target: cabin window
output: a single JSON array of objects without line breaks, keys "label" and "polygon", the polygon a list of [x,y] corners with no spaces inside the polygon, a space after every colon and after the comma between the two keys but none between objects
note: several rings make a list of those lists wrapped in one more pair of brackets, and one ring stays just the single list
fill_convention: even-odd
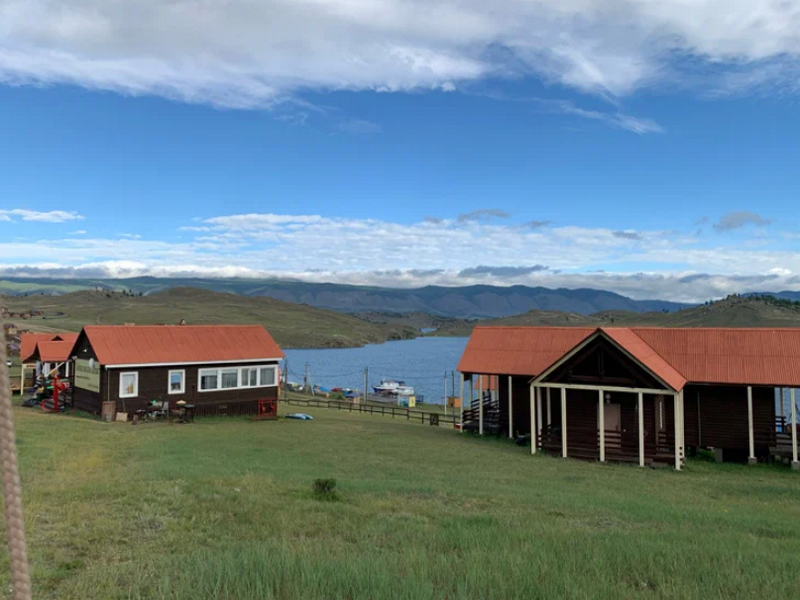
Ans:
[{"label": "cabin window", "polygon": [[120,398],[138,397],[138,372],[128,372],[126,373],[120,373],[119,394]]},{"label": "cabin window", "polygon": [[181,394],[185,393],[185,370],[170,370],[168,376],[168,394]]},{"label": "cabin window", "polygon": [[220,371],[221,375],[221,389],[230,389],[239,387],[239,369],[223,369]]},{"label": "cabin window", "polygon": [[274,386],[276,382],[276,368],[273,366],[269,367],[262,367],[259,369],[260,375],[260,386]]},{"label": "cabin window", "polygon": [[258,387],[258,370],[255,368],[251,368],[247,367],[242,369],[241,374],[241,387]]},{"label": "cabin window", "polygon": [[217,370],[200,370],[199,374],[200,376],[200,390],[203,391],[216,390],[218,387],[218,374]]},{"label": "cabin window", "polygon": [[[255,365],[254,366],[228,367],[217,369],[203,369],[199,370],[200,391],[228,390],[263,387],[272,387],[277,385],[277,365]],[[172,374],[176,371],[170,371],[170,387],[172,384]]]}]

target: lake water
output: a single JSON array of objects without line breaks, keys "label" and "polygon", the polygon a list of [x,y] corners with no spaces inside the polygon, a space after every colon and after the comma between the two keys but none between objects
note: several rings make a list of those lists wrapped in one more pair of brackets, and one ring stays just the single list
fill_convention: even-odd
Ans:
[{"label": "lake water", "polygon": [[[383,379],[401,380],[414,387],[417,395],[423,395],[428,403],[441,403],[444,395],[443,384],[444,373],[454,371],[467,343],[467,338],[428,337],[348,349],[305,349],[285,350],[289,364],[289,381],[301,383],[306,363],[308,363],[311,383],[330,388],[336,387],[363,388],[365,366],[369,368],[369,390]],[[788,388],[784,394],[784,413],[789,416],[791,402]],[[448,374],[448,394],[453,395],[452,377]],[[780,414],[778,394],[776,390],[776,414]],[[456,374],[456,387],[459,378]]]},{"label": "lake water", "polygon": [[[288,361],[289,381],[302,383],[305,365],[309,365],[310,380],[313,385],[321,385],[329,388],[346,387],[362,390],[364,382],[364,369],[369,368],[369,388],[380,384],[381,379],[401,380],[414,387],[417,395],[423,395],[427,403],[442,403],[444,394],[444,373],[448,373],[448,394],[453,396],[451,372],[455,370],[469,338],[444,338],[430,337],[411,340],[395,341],[358,348],[338,349],[304,349],[284,350]],[[456,387],[459,378],[456,374]]]}]

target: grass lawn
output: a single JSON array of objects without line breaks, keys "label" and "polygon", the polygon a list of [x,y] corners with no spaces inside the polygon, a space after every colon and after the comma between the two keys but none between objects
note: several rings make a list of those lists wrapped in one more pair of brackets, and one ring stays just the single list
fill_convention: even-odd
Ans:
[{"label": "grass lawn", "polygon": [[[55,416],[21,408],[15,410],[36,598],[235,600],[341,598],[398,599],[455,598],[671,598],[792,598],[800,588],[800,476],[784,467],[750,467],[692,462],[684,472],[598,464],[538,456],[503,440],[477,437],[382,417],[309,408],[315,421],[250,422],[232,419],[206,419],[187,426],[110,424],[72,416]],[[310,492],[314,478],[337,479],[340,501],[317,501]],[[8,563],[4,548],[0,568],[0,598],[8,597]]]}]

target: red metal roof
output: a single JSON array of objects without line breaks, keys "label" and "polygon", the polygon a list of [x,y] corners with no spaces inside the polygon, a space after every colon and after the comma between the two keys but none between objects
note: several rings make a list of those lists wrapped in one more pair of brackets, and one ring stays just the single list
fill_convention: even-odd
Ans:
[{"label": "red metal roof", "polygon": [[626,351],[674,390],[678,391],[682,389],[687,382],[686,378],[671,365],[650,346],[645,342],[633,331],[627,328],[603,328],[602,332]]},{"label": "red metal roof", "polygon": [[633,328],[634,333],[651,347],[690,382],[703,383],[800,387],[800,329],[723,329],[717,328],[681,329]]},{"label": "red metal roof", "polygon": [[458,366],[458,371],[465,373],[478,373],[504,375],[521,375],[536,376],[560,359],[566,353],[595,332],[595,328],[515,327],[499,327],[479,326],[474,328]]},{"label": "red metal roof", "polygon": [[219,325],[215,326],[86,326],[84,330],[101,365],[109,366],[120,365],[212,363],[242,360],[279,359],[284,357],[284,353],[262,325]]},{"label": "red metal roof", "polygon": [[36,348],[38,342],[50,342],[56,340],[61,340],[71,349],[79,334],[75,333],[62,333],[23,333],[21,336],[21,342],[20,356],[22,362],[30,362]]},{"label": "red metal roof", "polygon": [[67,361],[70,357],[74,344],[67,341],[39,341],[34,352],[34,356],[38,356],[38,360],[45,362],[52,362],[59,363]]},{"label": "red metal roof", "polygon": [[688,383],[800,387],[800,329],[614,328],[589,329],[584,328],[514,327],[475,327],[457,369],[462,372],[538,376],[595,332],[602,332],[674,389],[679,391]]}]

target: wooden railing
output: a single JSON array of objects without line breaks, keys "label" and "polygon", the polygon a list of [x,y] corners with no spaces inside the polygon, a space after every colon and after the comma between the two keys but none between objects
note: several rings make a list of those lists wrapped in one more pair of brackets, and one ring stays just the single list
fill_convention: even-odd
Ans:
[{"label": "wooden railing", "polygon": [[434,426],[450,426],[456,429],[460,424],[460,417],[456,415],[445,415],[441,413],[388,405],[358,404],[350,402],[324,399],[287,399],[282,402],[289,405],[331,409],[343,411],[385,416],[390,416],[394,418],[403,418],[412,422],[427,423]]},{"label": "wooden railing", "polygon": [[[484,393],[483,398],[483,419],[485,432],[501,433],[507,431],[507,414],[501,411],[500,406],[500,400],[493,400],[490,393]],[[464,410],[463,415],[463,421],[466,429],[476,429],[480,420],[480,398],[476,398],[472,400],[470,407]]]},{"label": "wooden railing", "polygon": [[[639,451],[638,431],[627,431],[605,430],[605,455],[607,460],[618,461],[638,461]],[[599,430],[594,427],[575,427],[569,426],[568,431],[567,447],[569,456],[584,458],[592,458],[599,459],[600,452]],[[538,438],[540,448],[546,451],[559,454],[562,452],[561,427],[550,425],[543,428]],[[646,434],[644,439],[645,445],[645,456],[647,460],[651,460],[660,454],[674,453],[674,446],[666,436],[660,436],[658,440]]]}]

